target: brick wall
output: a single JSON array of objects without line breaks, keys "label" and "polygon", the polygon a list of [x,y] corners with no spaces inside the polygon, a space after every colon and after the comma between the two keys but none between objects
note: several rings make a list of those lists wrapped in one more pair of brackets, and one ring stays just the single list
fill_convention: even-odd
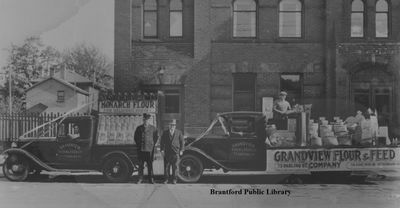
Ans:
[{"label": "brick wall", "polygon": [[[115,0],[115,84],[116,90],[132,90],[139,81],[148,84],[160,84],[156,74],[160,66],[165,66],[164,84],[180,84],[184,86],[185,131],[195,133],[205,129],[215,114],[219,112],[232,110],[232,72],[257,72],[256,87],[256,110],[261,110],[261,96],[275,96],[280,90],[279,75],[283,72],[294,72],[303,74],[304,88],[303,86],[304,102],[313,104],[314,116],[332,116],[338,113],[338,106],[346,106],[349,98],[348,90],[349,82],[347,75],[348,71],[344,65],[358,60],[337,56],[338,44],[349,42],[371,44],[395,43],[400,41],[400,12],[400,0],[391,0],[391,37],[384,39],[374,39],[374,11],[375,0],[367,0],[367,18],[366,39],[350,39],[350,0],[327,1],[303,0],[303,37],[299,39],[278,38],[279,16],[278,12],[279,0],[258,0],[257,38],[249,40],[237,39],[232,38],[232,0],[186,0],[184,4],[184,39],[169,38],[168,0],[159,0],[159,35],[158,39],[146,40],[142,38],[142,0]],[[390,66],[395,72],[399,65],[398,54],[390,58]],[[396,94],[396,108],[400,109],[400,95]]]},{"label": "brick wall", "polygon": [[212,50],[211,90],[211,111],[212,115],[221,112],[228,111],[232,111],[232,73],[239,72],[252,72],[257,74],[256,83],[256,111],[261,111],[261,104],[262,97],[276,97],[280,90],[280,74],[283,72],[298,73],[303,73],[304,97],[304,102],[313,104],[314,116],[320,115],[324,112],[325,103],[321,102],[325,97],[325,77],[323,64],[323,48],[321,44],[306,44],[302,43],[294,44],[264,43],[212,43]]},{"label": "brick wall", "polygon": [[131,14],[131,4],[130,0],[115,0],[115,19],[114,48],[114,83],[115,91],[128,91],[134,87],[133,75],[131,65],[131,27],[131,20],[130,22]]},{"label": "brick wall", "polygon": [[[257,21],[257,42],[291,42],[292,40],[278,38],[279,10],[279,0],[258,0],[259,3]],[[324,28],[325,18],[324,1],[304,0],[303,28],[302,28],[304,36],[299,42],[319,42],[323,41],[325,32]],[[215,41],[224,41],[233,40],[232,35],[232,0],[212,0],[210,7],[210,20],[213,33],[211,38]]]},{"label": "brick wall", "polygon": [[210,0],[203,0],[201,1],[195,1],[194,10],[194,59],[193,68],[188,73],[185,82],[185,128],[187,132],[195,134],[200,132],[207,128],[211,119],[209,114],[210,110],[210,66],[211,38],[210,23],[209,19],[210,15]]}]

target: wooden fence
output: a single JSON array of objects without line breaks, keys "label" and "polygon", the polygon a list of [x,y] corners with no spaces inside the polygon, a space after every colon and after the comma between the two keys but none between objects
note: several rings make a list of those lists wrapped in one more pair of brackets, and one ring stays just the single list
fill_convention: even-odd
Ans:
[{"label": "wooden fence", "polygon": [[[43,124],[59,117],[64,113],[59,113],[25,114],[16,113],[14,114],[0,114],[0,142],[10,142],[15,141],[22,135],[26,132],[35,128]],[[36,129],[35,131],[28,134],[27,137],[43,136],[46,137],[55,137],[57,134],[56,122],[45,126],[41,128]],[[73,116],[79,116],[83,114],[74,114]]]}]

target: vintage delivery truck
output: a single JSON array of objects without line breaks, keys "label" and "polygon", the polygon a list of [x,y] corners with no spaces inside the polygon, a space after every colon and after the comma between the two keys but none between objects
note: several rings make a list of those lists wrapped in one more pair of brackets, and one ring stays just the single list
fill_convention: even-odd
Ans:
[{"label": "vintage delivery truck", "polygon": [[[43,170],[70,173],[78,173],[92,171],[98,171],[102,172],[106,179],[112,182],[125,182],[131,177],[133,172],[137,169],[137,153],[136,146],[134,142],[134,131],[138,125],[142,124],[142,114],[146,113],[151,115],[150,123],[156,126],[157,102],[157,94],[122,94],[116,95],[112,94],[108,94],[100,97],[99,104],[99,110],[95,115],[73,116],[65,115],[46,124],[37,127],[20,137],[18,141],[12,145],[14,147],[3,152],[6,157],[3,167],[4,176],[11,181],[22,181],[27,179],[29,175],[39,173]],[[47,136],[49,131],[55,132],[55,135]],[[35,136],[30,136],[35,132],[43,132]]]},{"label": "vintage delivery truck", "polygon": [[[372,172],[383,170],[398,170],[400,166],[400,148],[395,145],[379,144],[364,145],[352,144],[347,142],[334,144],[314,144],[310,138],[308,113],[304,112],[294,113],[283,120],[266,119],[265,114],[260,112],[232,112],[218,114],[206,131],[197,137],[185,137],[185,149],[179,163],[179,179],[184,182],[198,182],[205,170],[221,169],[225,172],[234,171],[249,171],[261,174],[275,174],[289,176],[316,174],[326,174],[330,176],[344,176],[354,174],[366,176]],[[113,182],[126,182],[137,169],[137,157],[136,148],[133,137],[135,128],[142,123],[142,113],[146,112],[152,115],[152,123],[157,126],[157,98],[152,99],[124,99],[117,101],[112,98],[101,99],[98,114],[75,117],[63,117],[56,121],[56,137],[31,137],[21,138],[12,148],[5,151],[6,159],[2,169],[6,178],[13,181],[24,181],[29,175],[43,171],[74,172],[99,171],[109,180]]]},{"label": "vintage delivery truck", "polygon": [[[265,119],[265,114],[258,112],[232,112],[219,114],[203,134],[195,138],[187,138],[187,143],[183,156],[180,161],[179,174],[180,179],[185,182],[197,182],[201,177],[204,169],[221,169],[225,172],[232,171],[253,171],[259,174],[275,174],[288,176],[289,182],[299,182],[297,175],[313,175],[327,177],[328,181],[336,176],[341,177],[356,175],[362,179],[370,174],[374,174],[379,171],[393,171],[400,170],[400,149],[397,145],[376,143],[368,145],[351,143],[353,135],[346,135],[347,139],[343,138],[343,142],[318,144],[313,143],[310,136],[310,121],[306,112],[293,113],[285,120]],[[279,126],[283,120],[284,126]]]}]

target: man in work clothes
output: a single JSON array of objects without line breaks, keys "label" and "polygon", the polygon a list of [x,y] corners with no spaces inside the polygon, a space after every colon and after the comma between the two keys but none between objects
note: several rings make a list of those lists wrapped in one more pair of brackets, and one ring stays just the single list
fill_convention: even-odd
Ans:
[{"label": "man in work clothes", "polygon": [[136,143],[137,147],[138,156],[139,162],[139,167],[138,176],[139,174],[138,184],[142,183],[143,179],[143,174],[144,164],[146,161],[148,172],[149,182],[154,183],[152,167],[154,148],[156,143],[158,139],[158,135],[157,130],[154,126],[150,125],[148,122],[151,116],[145,113],[143,116],[143,124],[137,127],[135,132],[134,139]]},{"label": "man in work clothes", "polygon": [[165,179],[164,183],[168,183],[168,179],[170,178],[170,169],[172,166],[172,180],[175,185],[177,181],[178,167],[179,158],[183,151],[184,145],[184,139],[181,131],[177,129],[176,128],[176,120],[173,120],[173,121],[169,123],[169,129],[163,132],[161,139],[161,142],[160,147],[162,155],[164,155],[164,173]]}]

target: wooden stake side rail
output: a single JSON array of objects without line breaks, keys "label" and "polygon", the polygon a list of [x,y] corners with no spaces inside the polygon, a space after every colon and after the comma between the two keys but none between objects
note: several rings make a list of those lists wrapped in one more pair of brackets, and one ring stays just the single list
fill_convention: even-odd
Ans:
[{"label": "wooden stake side rail", "polygon": [[[0,114],[0,142],[10,142],[15,141],[24,133],[34,128],[59,117],[65,113],[46,113],[38,114],[16,113],[12,114]],[[37,130],[27,135],[27,137],[35,137],[39,136],[48,137],[55,137],[57,134],[57,123],[55,122],[46,126]],[[86,114],[81,114],[77,113],[70,116],[81,116]]]}]

